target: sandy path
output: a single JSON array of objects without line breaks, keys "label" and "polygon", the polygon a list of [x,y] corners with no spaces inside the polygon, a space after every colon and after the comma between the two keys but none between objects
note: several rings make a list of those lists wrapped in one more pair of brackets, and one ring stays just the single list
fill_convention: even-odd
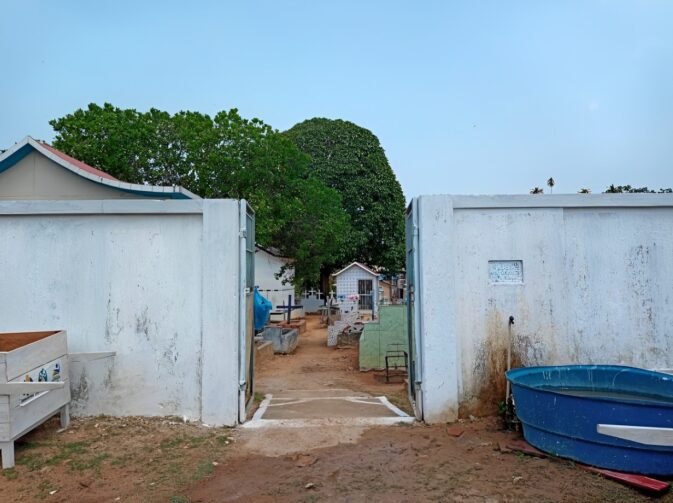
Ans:
[{"label": "sandy path", "polygon": [[307,331],[300,336],[299,345],[292,355],[277,355],[265,362],[256,375],[256,391],[263,393],[276,393],[289,390],[325,390],[334,388],[347,389],[374,394],[396,393],[404,389],[402,385],[388,385],[373,378],[373,374],[359,372],[357,348],[333,349],[326,346],[327,329],[321,326],[317,316],[308,316],[307,321]]},{"label": "sandy path", "polygon": [[320,326],[318,317],[307,317],[307,331],[301,335],[297,349],[290,355],[276,355],[262,364],[256,376],[256,392],[267,395],[253,419],[240,429],[240,445],[244,453],[253,452],[273,456],[303,452],[340,444],[356,442],[367,427],[380,424],[394,424],[401,420],[412,421],[409,417],[399,418],[405,414],[387,401],[386,394],[397,396],[404,393],[404,384],[385,384],[378,382],[373,374],[362,373],[357,370],[357,348],[334,349],[326,347],[326,329]]}]

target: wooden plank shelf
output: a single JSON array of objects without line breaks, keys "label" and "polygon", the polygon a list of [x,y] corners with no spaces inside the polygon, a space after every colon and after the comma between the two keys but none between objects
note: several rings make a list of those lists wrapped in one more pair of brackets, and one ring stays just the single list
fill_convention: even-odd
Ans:
[{"label": "wooden plank shelf", "polygon": [[69,363],[67,349],[67,331],[43,331],[36,332],[0,333],[0,449],[3,469],[14,467],[14,440],[20,437],[56,414],[60,413],[62,427],[67,427],[69,420],[70,387],[68,381]]}]

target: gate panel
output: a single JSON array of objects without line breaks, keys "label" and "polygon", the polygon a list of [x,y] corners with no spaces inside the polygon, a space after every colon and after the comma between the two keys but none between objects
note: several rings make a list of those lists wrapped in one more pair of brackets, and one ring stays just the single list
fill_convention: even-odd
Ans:
[{"label": "gate panel", "polygon": [[254,212],[244,199],[240,203],[241,246],[240,267],[240,287],[241,291],[240,312],[240,334],[239,391],[239,422],[245,422],[248,411],[253,402],[254,396],[254,295],[255,273],[255,217]]},{"label": "gate panel", "polygon": [[418,276],[418,201],[414,198],[407,209],[406,222],[406,257],[407,309],[409,365],[408,373],[409,377],[408,381],[409,385],[408,390],[410,400],[413,406],[416,417],[421,421],[423,416],[422,409],[421,384],[421,356],[419,338],[421,333],[420,328],[421,319],[420,314],[420,296]]}]

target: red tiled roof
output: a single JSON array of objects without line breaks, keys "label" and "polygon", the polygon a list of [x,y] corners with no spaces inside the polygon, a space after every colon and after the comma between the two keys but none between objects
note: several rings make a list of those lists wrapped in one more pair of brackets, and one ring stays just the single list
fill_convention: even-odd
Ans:
[{"label": "red tiled roof", "polygon": [[52,153],[80,169],[88,172],[94,175],[111,180],[118,181],[115,177],[103,171],[88,165],[58,150],[44,142],[40,142],[40,144]]}]

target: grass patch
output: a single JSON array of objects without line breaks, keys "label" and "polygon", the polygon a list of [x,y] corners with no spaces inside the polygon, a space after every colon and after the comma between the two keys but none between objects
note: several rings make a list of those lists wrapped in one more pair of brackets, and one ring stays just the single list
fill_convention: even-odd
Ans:
[{"label": "grass patch", "polygon": [[185,496],[179,495],[175,495],[170,497],[169,502],[172,503],[190,503],[190,499]]},{"label": "grass patch", "polygon": [[56,487],[52,485],[49,481],[44,480],[39,483],[37,487],[38,491],[38,496],[40,499],[44,499],[48,497],[50,492],[57,489]]},{"label": "grass patch", "polygon": [[183,437],[179,436],[170,437],[165,439],[161,441],[160,446],[162,450],[174,449],[182,445],[185,441]]},{"label": "grass patch", "polygon": [[16,450],[19,451],[34,449],[48,446],[49,445],[41,442],[37,442],[25,441],[26,442],[17,443],[16,446]]},{"label": "grass patch", "polygon": [[11,480],[15,480],[18,476],[18,472],[13,468],[9,468],[11,469],[0,469],[0,472],[6,479]]},{"label": "grass patch", "polygon": [[123,455],[113,459],[110,462],[111,465],[116,466],[125,466],[130,463],[133,459],[133,455],[131,453],[127,453]]},{"label": "grass patch", "polygon": [[265,397],[262,393],[258,392],[254,392],[254,400],[256,403],[260,403]]},{"label": "grass patch", "polygon": [[200,436],[196,436],[194,437],[190,437],[189,440],[190,447],[196,447],[200,446],[209,439],[206,437]]},{"label": "grass patch", "polygon": [[33,471],[42,467],[46,464],[47,459],[42,456],[38,454],[28,454],[17,457],[16,462],[17,466],[18,465],[24,466],[30,470]]},{"label": "grass patch", "polygon": [[60,448],[64,451],[72,454],[76,454],[85,453],[87,448],[91,443],[91,441],[79,441],[77,442],[73,442],[62,444],[64,445]]},{"label": "grass patch", "polygon": [[[223,459],[232,439],[229,428],[202,428],[176,421],[140,418],[108,419],[75,420],[79,427],[66,436],[43,430],[23,442],[17,444],[16,470],[0,470],[0,501],[13,501],[16,494],[26,494],[31,501],[50,501],[54,498],[64,501],[77,501],[76,492],[79,486],[70,482],[90,477],[95,478],[109,470],[114,472],[120,496],[125,500],[134,490],[141,501],[156,500],[182,502],[190,501],[181,493],[188,487],[214,473],[213,461]],[[123,433],[124,438],[110,434],[113,430]],[[58,491],[55,496],[49,493]]]},{"label": "grass patch", "polygon": [[212,474],[214,469],[211,459],[207,459],[199,463],[194,473],[194,479],[197,481],[202,479]]},{"label": "grass patch", "polygon": [[103,460],[109,458],[109,455],[105,453],[102,453],[98,455],[91,458],[85,459],[73,459],[70,464],[71,469],[77,471],[94,470],[98,472],[100,470],[100,466]]},{"label": "grass patch", "polygon": [[[102,460],[108,457],[107,454],[100,455],[87,459],[79,459],[77,457],[88,453],[88,446],[92,443],[89,441],[82,441],[67,443],[60,445],[50,446],[50,444],[43,444],[35,443],[27,448],[29,450],[46,447],[51,448],[52,453],[39,452],[35,453],[29,452],[23,453],[17,457],[17,464],[25,467],[31,471],[37,470],[49,465],[52,466],[57,465],[66,460],[70,459],[73,469],[82,471],[91,468],[97,468]],[[53,453],[54,448],[57,450]]]},{"label": "grass patch", "polygon": [[63,461],[70,458],[75,455],[83,454],[87,453],[87,447],[92,443],[89,441],[81,441],[77,442],[73,442],[64,444],[61,446],[59,446],[59,452],[55,455],[48,459],[46,463],[50,465],[54,465],[58,464]]}]

